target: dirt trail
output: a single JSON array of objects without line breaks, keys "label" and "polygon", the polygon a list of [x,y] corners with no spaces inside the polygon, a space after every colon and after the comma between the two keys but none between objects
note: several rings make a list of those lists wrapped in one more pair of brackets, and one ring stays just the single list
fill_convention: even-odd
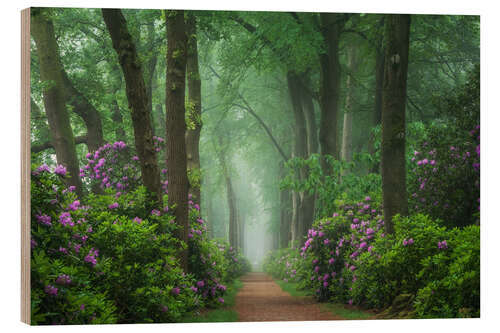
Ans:
[{"label": "dirt trail", "polygon": [[239,321],[245,322],[252,321],[303,321],[326,320],[342,320],[343,318],[336,316],[328,311],[322,310],[312,297],[293,297],[289,294],[281,290],[280,286],[275,283],[272,278],[264,273],[250,273],[240,278],[244,285],[242,289],[237,293],[235,304],[235,310],[239,316]]}]

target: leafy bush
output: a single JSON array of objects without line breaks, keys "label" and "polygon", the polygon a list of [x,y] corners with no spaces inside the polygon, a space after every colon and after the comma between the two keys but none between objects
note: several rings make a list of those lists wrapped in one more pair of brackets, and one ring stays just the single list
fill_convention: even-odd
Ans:
[{"label": "leafy bush", "polygon": [[479,316],[479,227],[473,226],[462,229],[447,229],[427,216],[420,214],[404,218],[398,216],[394,217],[395,235],[385,235],[378,204],[368,199],[354,204],[338,204],[343,208],[332,217],[316,221],[300,251],[296,249],[282,249],[271,253],[267,256],[264,269],[274,277],[299,282],[299,287],[310,291],[319,300],[361,305],[366,307],[382,309],[391,305],[398,295],[405,294],[416,296],[414,304],[416,317],[436,317]]},{"label": "leafy bush", "polygon": [[411,152],[412,156],[408,163],[410,173],[408,175],[408,190],[410,194],[410,207],[414,212],[427,214],[442,221],[447,227],[464,226],[479,223],[480,199],[480,144],[479,107],[479,70],[477,67],[471,74],[466,85],[441,102],[440,109],[448,117],[448,121],[444,123],[440,122],[433,123],[427,130],[426,136],[420,139]]},{"label": "leafy bush", "polygon": [[[65,188],[62,181],[66,173],[65,169],[59,165],[53,172],[46,164],[32,170],[31,204],[32,210],[31,242],[32,248],[32,324],[134,323],[143,322],[171,322],[178,321],[189,312],[204,306],[217,306],[224,302],[225,285],[249,269],[248,261],[238,251],[221,242],[207,239],[205,222],[199,216],[199,206],[189,200],[190,227],[189,242],[185,244],[174,237],[177,227],[166,206],[160,209],[150,209],[155,206],[148,198],[146,189],[138,183],[131,182],[118,187],[111,170],[105,168],[107,163],[119,165],[121,145],[116,143],[97,150],[107,160],[99,163],[91,170],[94,176],[86,179],[94,189],[96,179],[107,177],[99,194],[90,194],[82,198],[77,198],[73,187]],[[183,272],[176,257],[181,249],[187,246],[190,251],[190,274]]]},{"label": "leafy bush", "polygon": [[418,315],[423,318],[472,317],[479,317],[480,312],[480,229],[477,225],[455,230],[451,234],[445,251],[441,251],[436,255],[425,258],[422,263],[423,267],[418,276],[430,282],[418,291],[415,303],[415,308]]},{"label": "leafy bush", "polygon": [[269,253],[266,257],[264,261],[263,266],[264,271],[268,272],[272,277],[284,280],[288,282],[289,281],[298,282],[301,275],[297,272],[302,269],[300,253],[298,249],[290,248],[284,248]]},{"label": "leafy bush", "polygon": [[[367,154],[355,154],[352,162],[339,161],[329,156],[324,156],[330,173],[324,173],[320,161],[322,157],[317,154],[313,154],[308,159],[294,158],[290,159],[286,165],[289,172],[281,183],[281,187],[293,190],[299,192],[307,192],[310,194],[316,194],[317,200],[317,216],[330,216],[339,209],[338,201],[331,199],[336,198],[351,201],[357,201],[362,200],[367,194],[375,196],[380,193],[381,183],[380,175],[371,173],[360,175],[354,172],[356,168],[362,168],[371,161],[371,156]],[[299,177],[301,170],[306,170],[306,178]]]},{"label": "leafy bush", "polygon": [[447,241],[448,233],[444,227],[440,227],[438,223],[423,215],[418,215],[408,218],[394,217],[395,235],[377,238],[373,244],[372,252],[363,254],[358,261],[362,262],[357,271],[358,280],[353,288],[352,296],[355,303],[363,303],[371,307],[382,308],[390,305],[396,296],[403,294],[416,294],[425,282],[419,274],[423,267],[421,261],[425,258],[438,254],[441,250],[438,246],[438,242]]},{"label": "leafy bush", "polygon": [[[31,307],[33,324],[62,324],[115,323],[117,320],[115,304],[102,292],[93,288],[96,277],[96,271],[92,265],[86,262],[86,254],[91,251],[92,246],[88,239],[88,223],[83,215],[83,211],[72,211],[72,209],[80,206],[75,194],[65,188],[59,176],[51,172],[48,166],[44,165],[32,170],[31,194],[32,200],[31,231]],[[72,206],[71,214],[63,214],[63,209]],[[79,242],[75,241],[78,236]]]}]

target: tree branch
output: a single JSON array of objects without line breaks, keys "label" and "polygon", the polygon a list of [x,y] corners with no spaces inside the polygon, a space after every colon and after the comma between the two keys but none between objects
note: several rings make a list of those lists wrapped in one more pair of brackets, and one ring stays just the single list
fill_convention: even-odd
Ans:
[{"label": "tree branch", "polygon": [[[49,141],[41,144],[31,146],[31,152],[34,153],[38,153],[45,150],[50,149],[54,149],[54,148],[53,144]],[[87,142],[87,137],[88,136],[84,135],[82,136],[78,136],[74,138],[75,142],[75,144],[86,144]]]}]

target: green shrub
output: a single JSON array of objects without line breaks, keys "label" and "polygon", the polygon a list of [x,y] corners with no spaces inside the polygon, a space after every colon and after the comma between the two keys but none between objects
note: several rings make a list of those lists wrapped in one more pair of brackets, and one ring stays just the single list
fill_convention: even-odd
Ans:
[{"label": "green shrub", "polygon": [[[102,194],[91,194],[79,200],[73,192],[73,188],[66,189],[62,182],[64,174],[56,175],[45,165],[32,170],[32,223],[31,227],[32,243],[31,273],[32,289],[32,324],[136,323],[143,322],[177,322],[188,312],[204,306],[218,306],[224,302],[225,284],[242,274],[250,267],[239,251],[219,242],[207,239],[205,222],[199,217],[199,207],[189,200],[191,230],[188,245],[174,238],[177,227],[167,208],[160,210],[148,208],[153,206],[144,187],[140,186],[121,192],[111,187],[104,189]],[[189,245],[190,251],[190,274],[183,272],[177,258],[179,251]]]},{"label": "green shrub", "polygon": [[418,289],[422,287],[424,280],[418,275],[422,268],[422,259],[438,254],[442,250],[438,249],[438,242],[447,241],[448,233],[446,229],[426,216],[422,215],[417,215],[407,218],[394,217],[395,235],[377,238],[373,244],[373,251],[363,254],[360,258],[361,265],[357,271],[358,278],[352,292],[354,302],[363,303],[371,307],[382,308],[390,305],[395,297],[401,294],[416,294]]},{"label": "green shrub", "polygon": [[471,317],[479,317],[480,313],[480,228],[476,226],[472,226],[462,229],[456,229],[451,232],[447,250],[423,260],[423,268],[419,273],[419,277],[428,281],[426,285],[418,291],[415,303],[415,308],[419,317],[426,318]]}]

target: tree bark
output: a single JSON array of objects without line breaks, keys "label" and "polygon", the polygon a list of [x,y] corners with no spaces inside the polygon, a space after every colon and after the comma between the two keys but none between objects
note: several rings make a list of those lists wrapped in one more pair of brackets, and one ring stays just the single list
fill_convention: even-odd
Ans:
[{"label": "tree bark", "polygon": [[163,110],[162,104],[156,104],[154,109],[154,113],[153,117],[155,120],[155,134],[160,137],[165,138],[166,136],[166,125],[165,114]]},{"label": "tree bark", "polygon": [[156,154],[153,142],[153,133],[151,123],[151,117],[150,106],[143,76],[142,66],[137,54],[136,47],[128,30],[126,21],[120,9],[102,9],[102,14],[105,22],[110,34],[113,46],[118,56],[121,67],[124,75],[126,86],[126,92],[132,119],[135,141],[135,146],[140,162],[142,181],[152,197],[157,203],[161,204],[160,176]]},{"label": "tree bark", "polygon": [[[292,211],[290,190],[286,189],[280,191],[279,195],[280,205],[280,223],[279,240],[280,248],[287,248],[291,239],[291,224],[292,220],[291,211]],[[280,179],[284,178],[286,172],[285,168],[284,163],[280,163]]]},{"label": "tree bark", "polygon": [[355,73],[357,67],[356,50],[354,45],[350,45],[347,50],[348,61],[347,65],[350,72],[347,76],[346,81],[346,88],[347,92],[346,96],[345,105],[344,119],[343,126],[343,134],[341,156],[342,159],[348,162],[352,160],[353,149],[352,142],[352,125],[353,113],[354,87],[352,75]]},{"label": "tree bark", "polygon": [[101,117],[99,112],[88,100],[83,94],[74,87],[65,70],[61,67],[62,74],[67,102],[73,107],[73,112],[80,116],[83,120],[87,129],[87,145],[89,152],[94,152],[104,144],[104,139],[103,134]]},{"label": "tree bark", "polygon": [[[165,11],[167,30],[167,64],[166,87],[166,142],[167,148],[166,155],[168,188],[169,192],[169,205],[174,207],[176,222],[180,227],[179,238],[187,243],[187,237],[189,228],[188,209],[188,187],[186,142],[185,137],[186,133],[185,110],[185,91],[187,47],[187,36],[183,10],[178,11]],[[187,270],[188,250],[181,253],[181,263],[183,268]]]},{"label": "tree bark", "polygon": [[[301,93],[299,77],[293,72],[289,71],[287,74],[287,80],[294,118],[294,157],[298,157],[303,159],[307,159],[307,131],[306,124],[301,97]],[[303,193],[296,193],[293,197],[293,208],[294,210],[292,214],[292,241],[294,242],[302,238],[304,230],[305,211],[302,209],[308,207],[302,207]],[[304,168],[299,169],[299,180],[305,179],[306,174]]]},{"label": "tree bark", "polygon": [[231,179],[227,174],[225,177],[227,198],[229,211],[229,242],[232,247],[237,247],[238,243],[237,230],[237,214],[236,209],[235,196]]},{"label": "tree bark", "polygon": [[82,195],[82,185],[79,175],[79,168],[73,132],[71,126],[68,112],[66,108],[64,89],[64,80],[61,71],[62,65],[59,56],[58,46],[55,37],[53,24],[48,16],[47,9],[35,8],[31,10],[31,33],[36,44],[39,61],[41,81],[48,84],[44,86],[43,95],[43,99],[49,125],[52,144],[55,149],[57,161],[60,164],[64,165],[69,173],[69,178],[66,179],[66,184],[76,186],[76,193]]},{"label": "tree bark", "polygon": [[148,41],[147,46],[147,51],[150,56],[146,64],[146,73],[145,79],[146,91],[148,98],[148,108],[151,114],[152,112],[152,104],[153,86],[153,82],[155,79],[155,74],[157,62],[157,56],[158,52],[154,49],[156,48],[155,42],[154,21],[147,24],[147,37]]},{"label": "tree bark", "polygon": [[207,232],[209,239],[210,239],[214,238],[215,234],[214,226],[213,221],[214,217],[213,212],[213,195],[208,195],[210,196],[206,196],[207,208],[206,210],[205,221],[207,228]]},{"label": "tree bark", "polygon": [[190,192],[192,193],[194,202],[200,205],[201,201],[201,172],[199,148],[200,135],[202,127],[201,110],[201,82],[199,70],[198,59],[196,20],[195,15],[191,13],[187,16],[186,28],[188,36],[187,49],[187,73],[188,97],[190,112],[190,121],[194,127],[187,130],[186,136],[187,164],[188,170],[192,175],[192,179],[196,179],[190,185]]},{"label": "tree bark", "polygon": [[[40,143],[42,144],[31,145],[31,152],[34,153],[38,153],[44,150],[51,149],[55,149],[53,143],[49,141],[48,142]],[[83,135],[85,136],[80,136],[74,137],[74,139],[75,145],[80,144],[87,144],[87,136]]]},{"label": "tree bark", "polygon": [[[383,82],[384,72],[385,52],[381,44],[380,47],[376,50],[375,87],[375,101],[373,117],[373,126],[377,126],[381,124],[382,114],[382,98]],[[375,138],[373,134],[371,134],[370,138],[369,153],[375,157]],[[376,162],[373,165],[370,171],[373,173],[380,173],[380,163]],[[379,43],[382,44],[382,41]]]},{"label": "tree bark", "polygon": [[381,162],[382,172],[383,207],[384,207],[385,229],[388,234],[394,233],[393,216],[397,214],[408,215],[408,206],[406,184],[405,145],[405,133],[406,129],[405,118],[406,93],[408,65],[409,43],[410,15],[387,15],[385,25],[385,62],[382,101],[382,158]]},{"label": "tree bark", "polygon": [[[337,159],[339,158],[337,133],[340,78],[339,47],[339,42],[341,31],[347,20],[344,14],[320,13],[321,31],[326,48],[326,53],[320,54],[320,99],[321,119],[319,135],[322,156],[329,155]],[[322,161],[325,172],[327,172],[326,163],[323,157]]]},{"label": "tree bark", "polygon": [[115,137],[117,141],[120,141],[127,142],[127,140],[126,133],[124,127],[123,118],[121,112],[116,96],[113,96],[111,108],[111,118],[114,124]]},{"label": "tree bark", "polygon": [[306,123],[307,139],[307,151],[309,156],[318,152],[318,132],[314,107],[313,100],[310,90],[305,89],[310,87],[310,80],[308,74],[303,74],[301,78],[301,83],[302,89],[300,90],[301,94],[301,99],[303,106],[303,110]]},{"label": "tree bark", "polygon": [[244,216],[240,213],[238,217],[238,239],[239,237],[238,245],[242,252],[243,253],[245,252],[244,247],[245,249],[245,220]]}]

